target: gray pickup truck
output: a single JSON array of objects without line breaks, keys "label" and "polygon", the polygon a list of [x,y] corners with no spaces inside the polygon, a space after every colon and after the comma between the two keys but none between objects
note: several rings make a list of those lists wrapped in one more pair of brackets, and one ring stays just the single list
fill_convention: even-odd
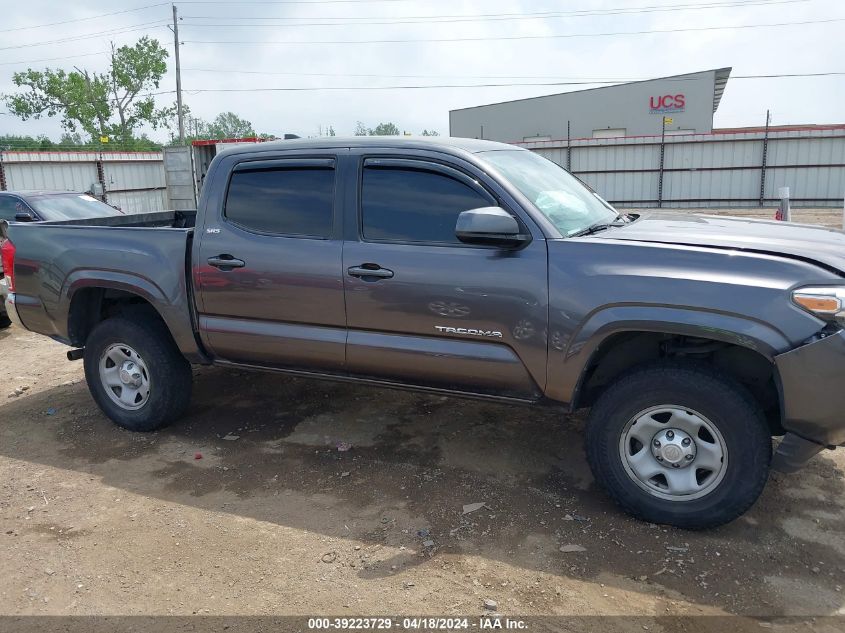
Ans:
[{"label": "gray pickup truck", "polygon": [[[428,140],[363,138],[276,142],[230,149],[213,159],[197,211],[4,226],[3,262],[12,287],[6,306],[17,324],[72,346],[69,359],[82,359],[93,400],[116,423],[131,430],[152,431],[180,417],[189,405],[193,363],[249,368],[573,410],[590,406],[585,453],[597,480],[621,507],[644,520],[689,528],[713,527],[736,518],[753,504],[766,482],[770,466],[793,471],[822,449],[845,444],[845,234],[820,227],[674,213],[620,214],[565,170],[529,151],[497,143],[463,139]],[[773,460],[771,440],[782,435]]]}]

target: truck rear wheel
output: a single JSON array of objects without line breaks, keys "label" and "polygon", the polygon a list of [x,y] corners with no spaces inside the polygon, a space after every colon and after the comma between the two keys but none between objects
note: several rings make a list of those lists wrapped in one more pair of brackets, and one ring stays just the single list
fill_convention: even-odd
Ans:
[{"label": "truck rear wheel", "polygon": [[85,376],[92,396],[99,407],[117,425],[133,431],[147,432],[159,429],[181,416],[190,404],[192,380],[190,365],[179,352],[164,324],[156,320],[115,317],[101,322],[93,329],[86,343],[84,355]]},{"label": "truck rear wheel", "polygon": [[617,504],[631,514],[646,521],[690,529],[711,528],[733,520],[745,512],[757,499],[766,483],[771,457],[771,437],[759,407],[742,386],[724,378],[704,366],[679,363],[662,363],[635,371],[621,378],[601,395],[589,415],[586,437],[586,450],[589,463],[595,477]]}]

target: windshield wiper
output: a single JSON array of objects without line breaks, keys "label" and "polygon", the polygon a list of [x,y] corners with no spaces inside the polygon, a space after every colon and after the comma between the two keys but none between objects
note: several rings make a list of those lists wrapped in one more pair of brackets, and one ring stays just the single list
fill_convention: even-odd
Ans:
[{"label": "windshield wiper", "polygon": [[623,226],[629,222],[622,218],[626,217],[621,215],[611,222],[596,222],[574,233],[568,235],[569,238],[587,236],[605,230],[609,228]]}]

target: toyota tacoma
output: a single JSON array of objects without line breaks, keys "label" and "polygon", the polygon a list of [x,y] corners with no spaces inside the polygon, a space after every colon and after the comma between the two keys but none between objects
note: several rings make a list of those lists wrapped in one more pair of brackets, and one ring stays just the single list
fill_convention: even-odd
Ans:
[{"label": "toyota tacoma", "polygon": [[180,417],[189,406],[193,363],[253,369],[573,410],[589,407],[585,452],[597,481],[622,508],[644,520],[689,528],[713,527],[738,517],[756,501],[772,467],[792,472],[821,450],[845,444],[845,392],[841,385],[845,356],[845,235],[839,231],[788,223],[651,211],[622,214],[561,167],[525,149],[476,139],[365,139],[281,141],[233,148],[219,154],[208,169],[197,211],[172,211],[97,219],[3,225],[3,265],[11,291],[5,303],[14,322],[71,346],[68,357],[82,360],[92,398],[114,423],[134,431],[153,431]]}]

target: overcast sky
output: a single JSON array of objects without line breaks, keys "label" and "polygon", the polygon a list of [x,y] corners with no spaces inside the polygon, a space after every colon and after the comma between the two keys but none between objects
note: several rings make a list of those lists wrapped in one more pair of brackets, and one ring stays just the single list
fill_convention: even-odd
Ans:
[{"label": "overcast sky", "polygon": [[[595,85],[279,92],[194,92],[199,89],[241,89],[545,82],[650,78],[728,66],[734,69],[715,119],[716,127],[764,124],[766,108],[772,111],[774,124],[845,123],[845,75],[819,78],[739,79],[736,75],[807,73],[845,71],[845,3],[841,0],[581,0],[574,2],[547,0],[308,0],[268,2],[179,2],[184,99],[196,115],[210,120],[220,111],[231,110],[252,122],[258,131],[279,135],[290,131],[307,137],[330,125],[341,135],[351,134],[358,120],[369,126],[392,120],[403,130],[419,134],[425,127],[447,134],[449,109],[591,87]],[[12,92],[11,73],[28,68],[78,66],[99,71],[106,69],[108,43],[131,44],[144,34],[158,38],[170,51],[169,70],[160,89],[174,90],[173,36],[164,24],[172,15],[168,4],[55,26],[29,27],[142,7],[154,2],[85,0],[0,0],[3,18],[0,24],[0,92]],[[60,136],[59,118],[23,121],[5,114],[0,117],[0,133]],[[837,20],[833,22],[762,28],[554,38],[548,36],[629,32]],[[456,42],[326,43],[341,40],[402,40],[513,37],[530,39],[497,39]],[[562,17],[526,19],[526,13],[571,13]],[[571,11],[608,13],[621,8],[628,13],[574,16]],[[162,106],[175,99],[173,93],[157,96]],[[418,23],[434,16],[447,21]],[[489,16],[467,21],[464,17],[483,14]],[[391,21],[418,22],[411,24],[384,24]],[[164,139],[162,132],[151,132],[153,138]],[[65,43],[40,43],[65,38]]]}]

